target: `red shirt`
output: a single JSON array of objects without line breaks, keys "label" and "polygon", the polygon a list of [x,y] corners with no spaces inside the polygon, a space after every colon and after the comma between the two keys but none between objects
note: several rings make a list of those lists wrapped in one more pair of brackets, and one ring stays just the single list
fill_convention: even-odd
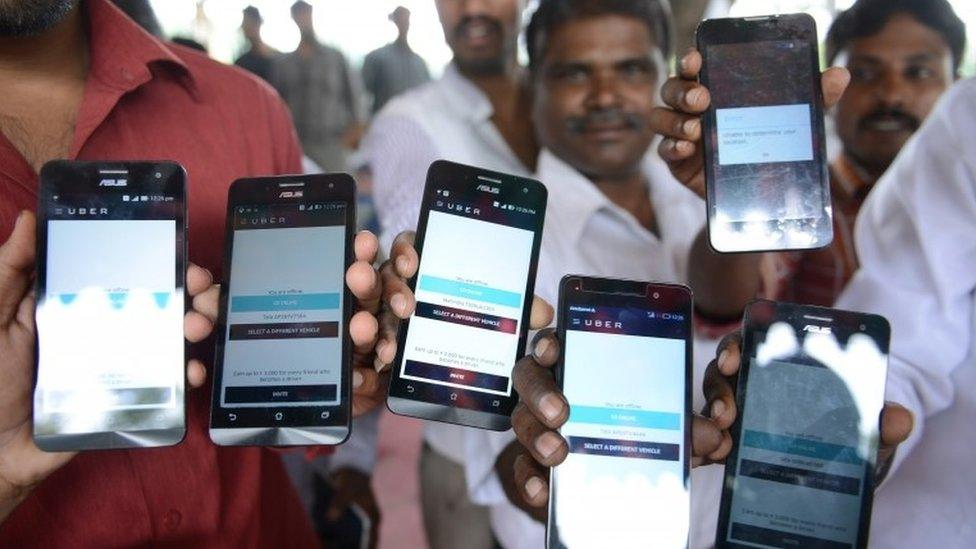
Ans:
[{"label": "red shirt", "polygon": [[[300,150],[288,111],[270,87],[239,69],[226,67],[188,49],[164,44],[147,34],[106,0],[86,0],[91,67],[77,121],[69,158],[88,160],[175,160],[188,170],[189,258],[219,276],[227,192],[232,180],[243,177],[301,172]],[[172,448],[82,453],[40,485],[0,527],[0,547],[102,547],[131,545],[233,547],[317,547],[316,535],[276,453],[258,448],[221,449],[212,444],[207,433],[210,391],[203,387],[189,394],[186,440]],[[6,240],[19,210],[36,208],[37,175],[6,138],[0,135],[0,241]]]}]

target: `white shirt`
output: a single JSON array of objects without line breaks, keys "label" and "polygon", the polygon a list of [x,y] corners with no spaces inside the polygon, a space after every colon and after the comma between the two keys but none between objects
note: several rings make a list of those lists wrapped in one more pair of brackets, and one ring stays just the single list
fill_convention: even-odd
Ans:
[{"label": "white shirt", "polygon": [[976,548],[976,478],[972,466],[976,442],[976,80],[966,80],[951,90],[901,153],[868,198],[858,217],[855,239],[861,267],[836,306],[885,315],[893,326],[886,399],[907,406],[915,416],[915,432],[897,451],[894,465],[885,483],[876,491],[870,544],[875,547],[907,547]]},{"label": "white shirt", "polygon": [[[645,161],[645,172],[661,237],[644,228],[631,214],[614,204],[590,181],[576,170],[545,150],[540,157],[537,176],[547,187],[549,195],[535,294],[556,306],[559,281],[566,273],[653,281],[686,283],[689,254],[693,241],[705,224],[705,206],[703,201],[673,178],[664,163],[652,152]],[[492,525],[499,542],[508,549],[542,547],[545,529],[509,503],[494,472],[494,464],[500,451],[515,438],[512,432],[492,433],[470,432],[466,437],[468,454],[466,472],[474,501],[492,506]],[[694,475],[692,547],[709,546],[713,539],[721,489],[721,467],[696,468]],[[694,387],[700,387],[705,367],[714,354],[716,341],[696,341]],[[705,403],[700,390],[695,390],[695,408],[700,409]]]},{"label": "white shirt", "polygon": [[[435,160],[442,159],[521,176],[530,175],[492,122],[493,108],[488,97],[451,64],[445,70],[441,78],[392,99],[380,112],[372,123],[363,143],[366,159],[372,171],[375,203],[381,226],[381,249],[389,250],[394,238],[402,231],[416,229],[428,168]],[[426,422],[425,439],[436,451],[460,464],[464,462],[463,434],[468,428],[436,422]]]}]

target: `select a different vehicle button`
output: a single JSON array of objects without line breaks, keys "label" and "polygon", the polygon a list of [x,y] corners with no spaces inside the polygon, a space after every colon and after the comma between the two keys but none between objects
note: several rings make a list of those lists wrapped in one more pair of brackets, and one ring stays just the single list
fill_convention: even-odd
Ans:
[{"label": "select a different vehicle button", "polygon": [[339,331],[339,322],[305,322],[303,323],[272,323],[250,324],[235,324],[230,326],[230,340],[264,340],[337,338]]},{"label": "select a different vehicle button", "polygon": [[331,402],[337,400],[338,390],[338,385],[319,385],[309,386],[300,386],[246,387],[225,387],[225,402],[237,404],[247,403],[251,404],[288,402],[289,403],[314,402]]}]

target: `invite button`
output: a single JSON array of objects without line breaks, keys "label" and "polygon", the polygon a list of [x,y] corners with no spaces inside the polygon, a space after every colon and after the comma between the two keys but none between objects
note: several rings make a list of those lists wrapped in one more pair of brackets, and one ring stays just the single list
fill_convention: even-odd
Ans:
[{"label": "invite button", "polygon": [[271,386],[229,387],[225,388],[225,403],[242,404],[269,403],[298,403],[331,402],[337,400],[338,386],[333,384],[327,385],[281,386]]}]

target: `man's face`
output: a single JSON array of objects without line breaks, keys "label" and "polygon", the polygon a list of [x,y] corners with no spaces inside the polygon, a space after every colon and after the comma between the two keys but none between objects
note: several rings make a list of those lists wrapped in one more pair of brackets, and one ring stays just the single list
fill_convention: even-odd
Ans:
[{"label": "man's face", "polygon": [[0,37],[23,37],[37,35],[53,27],[63,20],[71,11],[77,2],[76,0],[0,0]]},{"label": "man's face", "polygon": [[544,55],[534,72],[533,118],[541,144],[588,177],[601,179],[627,177],[637,172],[653,137],[649,124],[659,77],[655,56],[657,45],[646,24],[640,20],[622,16],[608,15],[574,20],[557,27],[548,37]]},{"label": "man's face", "polygon": [[400,35],[405,35],[408,33],[410,24],[410,13],[408,9],[399,8],[394,11],[392,19]]},{"label": "man's face", "polygon": [[302,35],[306,36],[310,34],[314,31],[313,18],[313,10],[309,7],[297,9],[293,14],[293,19]]},{"label": "man's face", "polygon": [[436,4],[446,40],[454,55],[454,59],[463,72],[470,74],[496,74],[504,71],[517,46],[521,6],[521,0],[437,0]]},{"label": "man's face", "polygon": [[242,22],[242,31],[246,39],[250,42],[254,42],[260,39],[260,32],[262,24],[260,19],[250,16],[245,15]]},{"label": "man's face", "polygon": [[954,81],[951,50],[939,34],[907,14],[897,14],[891,18],[878,34],[852,41],[846,51],[853,81],[838,104],[836,112],[837,131],[846,153],[865,168],[880,173],[887,169],[911,135],[916,131],[932,109],[938,99]]}]

